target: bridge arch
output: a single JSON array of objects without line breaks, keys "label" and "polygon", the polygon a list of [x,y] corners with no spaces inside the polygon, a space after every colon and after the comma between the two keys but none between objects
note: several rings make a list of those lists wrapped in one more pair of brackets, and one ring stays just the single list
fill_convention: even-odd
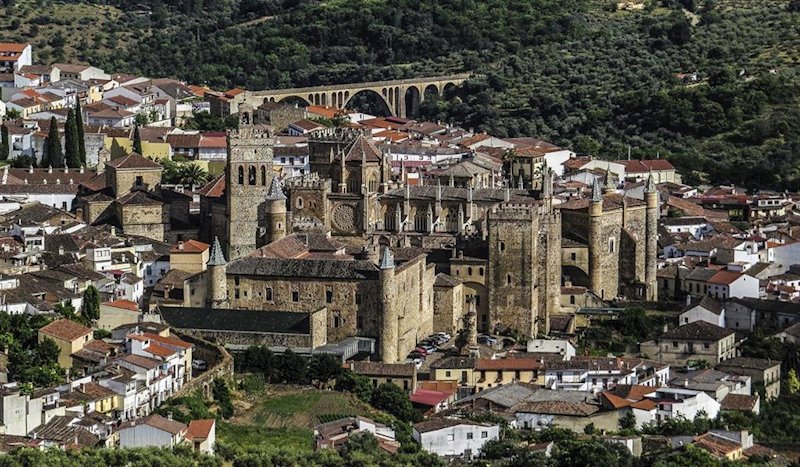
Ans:
[{"label": "bridge arch", "polygon": [[405,92],[403,97],[405,106],[405,112],[407,117],[414,117],[418,116],[420,103],[422,102],[422,97],[419,89],[417,86],[411,85],[406,88]]},{"label": "bridge arch", "polygon": [[394,115],[393,108],[393,99],[390,101],[375,89],[361,89],[346,98],[343,104],[342,108],[347,108],[351,109],[367,104],[371,111],[380,110],[380,112],[374,112],[382,114],[381,116],[389,116]]},{"label": "bridge arch", "polygon": [[[300,106],[306,107],[310,105],[310,101],[299,95],[291,95],[289,96],[281,97],[277,102],[286,104],[291,105],[297,104]],[[276,102],[274,97],[271,98],[271,102]]]}]

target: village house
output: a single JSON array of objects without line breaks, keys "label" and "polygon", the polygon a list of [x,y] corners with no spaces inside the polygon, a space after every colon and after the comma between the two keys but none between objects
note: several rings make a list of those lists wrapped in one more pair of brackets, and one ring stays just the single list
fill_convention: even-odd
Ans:
[{"label": "village house", "polygon": [[83,349],[84,346],[93,339],[93,333],[92,329],[68,319],[59,319],[40,328],[38,332],[38,341],[40,343],[46,339],[51,339],[58,345],[59,351],[58,363],[61,367],[68,368],[72,368],[72,355]]},{"label": "village house", "polygon": [[666,331],[653,340],[640,343],[640,353],[658,361],[672,364],[683,365],[692,360],[703,360],[713,365],[736,356],[736,340],[734,331],[711,324],[704,321],[696,321]]},{"label": "village house", "polygon": [[471,457],[479,455],[484,444],[489,441],[499,439],[500,433],[499,426],[486,423],[480,423],[459,419],[442,418],[438,419],[432,419],[415,424],[412,430],[412,435],[415,441],[426,451],[444,457]]}]

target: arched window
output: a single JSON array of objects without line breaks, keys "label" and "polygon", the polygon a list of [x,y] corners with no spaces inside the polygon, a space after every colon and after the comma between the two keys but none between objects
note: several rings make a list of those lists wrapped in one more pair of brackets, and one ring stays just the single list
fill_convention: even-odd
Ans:
[{"label": "arched window", "polygon": [[302,209],[304,205],[303,199],[302,197],[298,197],[296,200],[296,206],[298,209]]},{"label": "arched window", "polygon": [[266,170],[265,166],[261,166],[261,184],[262,186],[266,186]]},{"label": "arched window", "polygon": [[238,167],[238,183],[239,185],[243,185],[244,183],[244,170],[242,166]]},{"label": "arched window", "polygon": [[272,287],[266,287],[265,292],[265,300],[269,302],[273,301],[273,291]]},{"label": "arched window", "polygon": [[254,166],[250,166],[248,170],[248,181],[249,185],[255,185],[256,183],[256,169]]},{"label": "arched window", "polygon": [[468,275],[471,276],[473,275],[473,269],[472,267],[468,267]]}]

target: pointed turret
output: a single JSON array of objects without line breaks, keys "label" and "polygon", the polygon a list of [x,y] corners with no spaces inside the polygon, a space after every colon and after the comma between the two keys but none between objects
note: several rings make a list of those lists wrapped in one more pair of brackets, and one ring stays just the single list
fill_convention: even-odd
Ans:
[{"label": "pointed turret", "polygon": [[381,253],[379,267],[381,270],[394,268],[395,266],[393,254],[389,247],[384,247]]},{"label": "pointed turret", "polygon": [[207,266],[223,266],[227,264],[218,237],[216,235],[209,255],[209,259],[207,262]]},{"label": "pointed turret", "polygon": [[267,200],[275,201],[278,200],[286,200],[286,197],[283,192],[281,188],[281,183],[277,176],[273,176],[270,185],[269,191],[266,197]]},{"label": "pointed turret", "polygon": [[653,175],[651,171],[648,177],[644,191],[646,193],[655,193],[656,191],[656,187],[654,181]]},{"label": "pointed turret", "polygon": [[614,184],[612,171],[611,173],[610,168],[610,164],[608,164],[606,171],[605,183],[603,191],[604,194],[607,194],[616,192],[616,185]]},{"label": "pointed turret", "polygon": [[602,202],[602,194],[600,184],[598,178],[595,178],[592,187],[592,201],[593,203],[597,203]]}]

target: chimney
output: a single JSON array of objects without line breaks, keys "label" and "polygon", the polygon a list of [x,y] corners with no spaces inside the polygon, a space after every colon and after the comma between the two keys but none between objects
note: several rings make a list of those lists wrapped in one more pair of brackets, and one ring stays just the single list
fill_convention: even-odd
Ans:
[{"label": "chimney", "polygon": [[169,420],[173,420],[173,414],[171,411],[167,413],[167,419]]},{"label": "chimney", "polygon": [[178,244],[178,250],[182,250],[184,249],[184,245],[183,241],[179,241]]},{"label": "chimney", "polygon": [[111,236],[116,236],[116,230],[115,226],[111,226],[111,232],[110,230]]}]

